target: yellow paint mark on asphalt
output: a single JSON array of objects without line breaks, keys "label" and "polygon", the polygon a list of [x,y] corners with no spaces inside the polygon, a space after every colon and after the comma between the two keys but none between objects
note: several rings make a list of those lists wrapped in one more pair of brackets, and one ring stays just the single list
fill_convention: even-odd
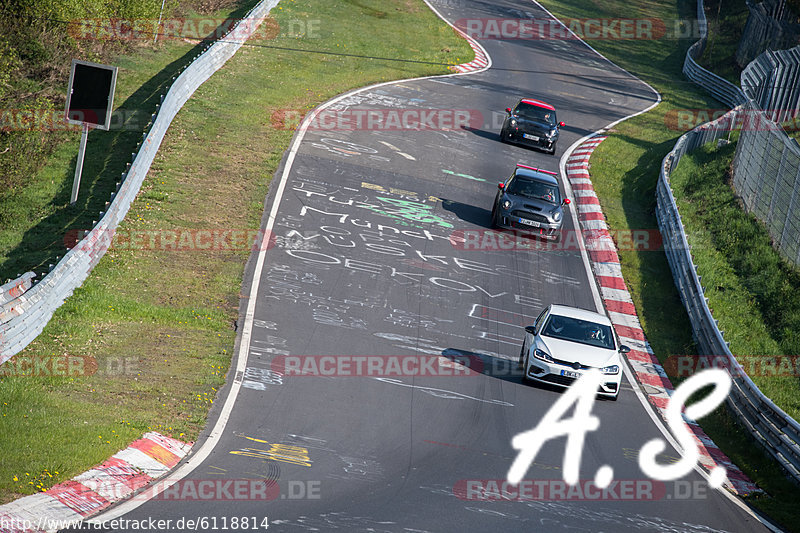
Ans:
[{"label": "yellow paint mark on asphalt", "polygon": [[256,442],[267,444],[269,448],[244,448],[230,452],[231,454],[267,460],[279,461],[306,467],[311,467],[312,462],[307,449],[302,447],[290,445],[270,443],[264,440],[253,437],[242,435],[246,439]]},{"label": "yellow paint mark on asphalt", "polygon": [[[417,192],[390,187],[388,189],[380,185],[370,183],[366,182],[362,182],[360,187],[373,190],[384,193],[390,193],[405,196],[419,197],[420,196]],[[424,200],[436,203],[442,201],[441,198],[431,195],[430,195]]]}]

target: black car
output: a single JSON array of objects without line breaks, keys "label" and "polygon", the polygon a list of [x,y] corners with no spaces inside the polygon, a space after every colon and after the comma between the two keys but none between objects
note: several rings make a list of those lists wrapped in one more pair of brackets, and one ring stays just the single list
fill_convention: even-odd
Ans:
[{"label": "black car", "polygon": [[562,198],[558,185],[556,173],[528,166],[518,164],[513,174],[504,182],[498,184],[498,192],[495,199],[491,216],[492,227],[520,230],[533,233],[544,238],[556,241],[560,239],[563,220],[563,206],[570,204],[570,199]]},{"label": "black car", "polygon": [[504,121],[500,134],[501,141],[523,144],[546,150],[551,154],[555,154],[559,133],[559,128],[565,126],[564,122],[557,122],[555,107],[539,100],[527,99],[521,99],[514,109],[506,108],[507,116]]}]

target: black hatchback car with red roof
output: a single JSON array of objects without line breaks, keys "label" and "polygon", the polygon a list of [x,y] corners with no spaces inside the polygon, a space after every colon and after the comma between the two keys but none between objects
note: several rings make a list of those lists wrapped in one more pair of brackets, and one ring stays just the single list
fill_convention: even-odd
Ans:
[{"label": "black hatchback car with red roof", "polygon": [[518,230],[557,242],[560,241],[564,215],[563,207],[570,204],[570,200],[561,196],[556,173],[520,164],[517,164],[513,173],[506,181],[499,183],[491,214],[491,227]]},{"label": "black hatchback car with red roof", "polygon": [[565,126],[564,122],[558,122],[555,108],[551,105],[539,100],[529,99],[521,99],[513,109],[506,108],[507,115],[504,120],[500,135],[501,141],[522,144],[543,149],[550,153],[555,154],[559,133],[559,128]]}]

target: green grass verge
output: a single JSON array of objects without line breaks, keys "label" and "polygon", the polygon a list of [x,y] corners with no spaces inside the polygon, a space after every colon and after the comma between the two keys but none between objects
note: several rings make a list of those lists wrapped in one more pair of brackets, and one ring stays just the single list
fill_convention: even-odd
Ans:
[{"label": "green grass verge", "polygon": [[[66,354],[96,362],[97,371],[90,375],[40,378],[0,377],[0,450],[0,503],[52,486],[97,464],[151,428],[184,440],[195,439],[205,422],[209,407],[228,369],[234,342],[241,281],[248,250],[190,251],[111,249],[81,288],[57,311],[41,336],[17,358]],[[212,229],[258,229],[269,183],[294,132],[273,127],[271,118],[277,110],[309,109],[351,88],[393,79],[448,73],[445,66],[472,60],[471,48],[419,0],[369,0],[330,2],[283,0],[273,12],[280,28],[288,28],[290,21],[314,21],[314,35],[286,36],[244,47],[192,97],[174,121],[140,193],[121,229],[125,231],[195,228]],[[165,48],[120,60],[119,94],[123,103],[140,94],[137,106],[146,107],[148,95],[158,95],[180,62],[195,53],[175,42]],[[56,248],[71,219],[64,202],[72,177],[72,162],[76,149],[66,146],[50,159],[42,177],[32,180],[29,212],[61,211],[49,219]],[[102,140],[100,132],[90,136],[87,163],[104,177],[88,188],[112,187],[131,151],[127,141]],[[22,242],[26,231],[21,229],[15,246],[6,241],[2,262],[7,273],[9,258],[37,257],[36,247],[47,244]],[[434,62],[440,65],[342,56],[338,52]],[[270,46],[329,51],[324,55],[278,49]],[[89,227],[86,220],[80,219],[76,227]]]},{"label": "green grass verge", "polygon": [[[662,40],[596,41],[589,43],[610,59],[652,85],[661,93],[663,102],[655,109],[616,125],[590,158],[592,180],[610,229],[623,233],[633,230],[657,229],[655,214],[655,190],[662,160],[683,132],[674,117],[682,111],[696,109],[718,109],[722,107],[682,75],[682,67],[686,50],[694,40]],[[656,355],[663,364],[669,356],[696,354],[689,321],[674,284],[665,255],[659,251],[621,249],[619,253],[623,273],[646,335]],[[796,512],[796,491],[789,490],[787,481],[774,464],[740,429],[734,429],[723,406],[701,421],[704,429],[724,452],[767,492],[766,496],[750,497],[747,501],[792,531],[800,531],[800,521]],[[696,4],[695,0],[642,0],[632,3],[622,0],[613,0],[588,4],[580,0],[541,0],[559,19],[584,17],[617,18],[656,17],[665,20],[683,20],[695,18]]]}]

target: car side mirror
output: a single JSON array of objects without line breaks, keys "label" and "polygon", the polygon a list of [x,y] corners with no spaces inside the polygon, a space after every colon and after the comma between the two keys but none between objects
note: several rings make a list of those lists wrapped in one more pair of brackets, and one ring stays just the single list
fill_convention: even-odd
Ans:
[{"label": "car side mirror", "polygon": [[537,331],[535,326],[534,325],[530,325],[525,327],[525,331],[533,335],[536,335]]},{"label": "car side mirror", "polygon": [[620,345],[620,350],[619,348],[620,353],[624,353],[622,354],[629,353],[631,350],[631,348],[626,345]]},{"label": "car side mirror", "polygon": [[569,205],[571,202],[569,198],[565,198],[562,202],[562,205]]},{"label": "car side mirror", "polygon": [[566,124],[562,121],[563,122],[559,122],[559,127],[564,127]]},{"label": "car side mirror", "polygon": [[506,108],[505,111],[509,114],[511,114],[511,110],[512,111],[510,107]]},{"label": "car side mirror", "polygon": [[498,183],[498,189],[500,190],[504,190],[505,185],[502,181],[501,183]]}]

